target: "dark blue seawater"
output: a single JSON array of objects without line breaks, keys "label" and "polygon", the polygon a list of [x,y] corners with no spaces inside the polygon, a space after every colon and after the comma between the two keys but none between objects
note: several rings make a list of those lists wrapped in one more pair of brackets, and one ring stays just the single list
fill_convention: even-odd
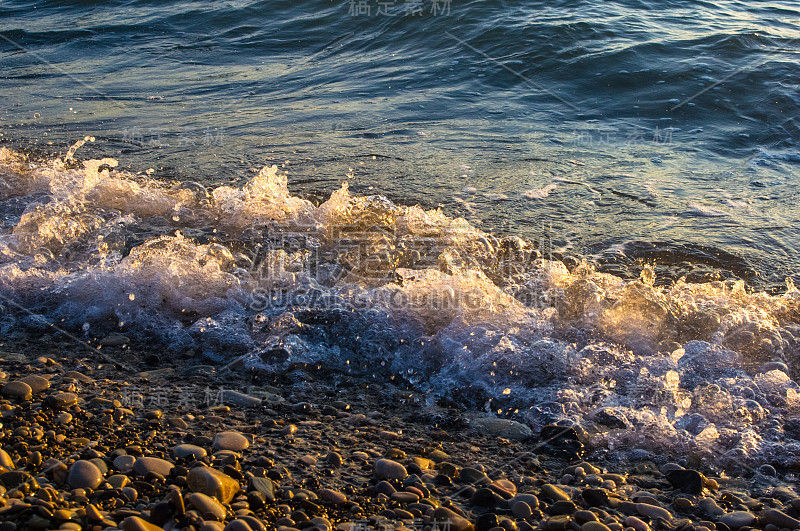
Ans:
[{"label": "dark blue seawater", "polygon": [[99,139],[87,153],[116,157],[128,169],[156,169],[156,176],[214,184],[242,180],[268,161],[286,162],[292,190],[322,200],[345,179],[355,192],[381,193],[402,204],[437,205],[488,230],[533,237],[546,231],[566,253],[596,254],[626,243],[630,257],[641,255],[641,242],[658,242],[656,255],[698,258],[721,249],[742,260],[734,273],[753,277],[751,269],[779,284],[798,270],[798,214],[800,10],[794,1],[478,1],[426,2],[144,1],[81,2],[4,0],[0,13],[0,133],[13,146],[63,151],[86,134]]},{"label": "dark blue seawater", "polygon": [[311,367],[373,379],[428,403],[461,404],[511,416],[537,428],[556,421],[580,426],[592,447],[689,455],[724,466],[769,462],[783,468],[800,460],[800,290],[800,114],[800,8],[796,2],[670,0],[428,1],[55,1],[1,0],[0,22],[0,342],[86,341],[123,360],[146,350],[191,364],[205,358],[271,377]]}]

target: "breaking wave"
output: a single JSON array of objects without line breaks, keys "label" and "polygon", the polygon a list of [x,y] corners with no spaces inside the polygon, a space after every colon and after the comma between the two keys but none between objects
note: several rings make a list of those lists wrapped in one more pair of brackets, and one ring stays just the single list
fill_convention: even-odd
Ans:
[{"label": "breaking wave", "polygon": [[169,183],[118,169],[115,159],[75,161],[80,142],[61,159],[36,160],[5,148],[0,149],[0,295],[5,303],[0,330],[6,341],[54,338],[69,333],[120,357],[119,343],[134,350],[154,347],[175,359],[200,356],[247,373],[279,374],[309,365],[411,388],[420,400],[484,408],[539,428],[550,423],[574,425],[592,448],[689,454],[727,466],[765,462],[786,466],[800,457],[800,387],[800,293],[790,281],[781,296],[751,291],[742,279],[696,283],[684,278],[663,284],[647,264],[638,279],[625,279],[600,271],[591,261],[558,261],[543,242],[512,236],[497,237],[440,211],[394,204],[383,196],[353,196],[345,184],[319,205],[289,193],[287,177],[275,166],[265,167],[242,187],[220,186],[210,190],[195,182]]}]

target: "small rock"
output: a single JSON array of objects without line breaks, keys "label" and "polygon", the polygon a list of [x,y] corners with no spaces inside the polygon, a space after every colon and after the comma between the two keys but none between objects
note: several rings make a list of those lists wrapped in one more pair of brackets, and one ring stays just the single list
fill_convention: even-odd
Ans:
[{"label": "small rock", "polygon": [[433,515],[433,520],[442,528],[448,528],[452,531],[474,531],[474,526],[466,519],[449,509],[444,507],[440,507],[434,510]]},{"label": "small rock", "polygon": [[224,527],[224,531],[252,531],[252,529],[248,523],[244,520],[240,519],[237,519],[230,522]]},{"label": "small rock", "polygon": [[541,492],[543,496],[550,499],[554,501],[570,501],[570,498],[563,490],[556,486],[551,484],[544,484],[541,488]]},{"label": "small rock", "polygon": [[134,516],[130,516],[124,519],[120,526],[123,531],[164,531],[161,527],[155,525],[148,522],[141,518]]},{"label": "small rock", "polygon": [[181,430],[188,429],[189,425],[185,420],[179,417],[168,417],[167,422],[168,426]]},{"label": "small rock", "polygon": [[391,499],[400,503],[415,503],[419,501],[420,497],[416,493],[401,491],[393,493],[390,497]]},{"label": "small rock", "polygon": [[44,391],[50,387],[50,381],[42,376],[36,375],[29,375],[18,380],[29,385],[33,393],[36,394],[40,393]]},{"label": "small rock", "polygon": [[694,505],[692,501],[686,498],[680,497],[674,500],[672,504],[675,509],[679,511],[689,511],[693,509]]},{"label": "small rock", "polygon": [[108,478],[108,482],[113,488],[117,489],[121,489],[126,486],[130,483],[130,479],[126,475],[122,474],[114,474]]},{"label": "small rock", "polygon": [[450,456],[446,453],[441,450],[436,449],[432,451],[428,454],[428,458],[438,463],[438,462],[447,461]]},{"label": "small rock", "polygon": [[375,476],[379,479],[397,479],[401,480],[406,478],[408,475],[406,468],[399,463],[388,459],[378,459],[374,465],[374,470]]},{"label": "small rock", "polygon": [[166,477],[174,467],[174,464],[163,459],[152,457],[138,457],[133,465],[133,470],[136,474],[144,476],[149,472],[154,472]]},{"label": "small rock", "polygon": [[61,392],[48,396],[44,399],[44,404],[51,409],[56,410],[62,409],[77,404],[78,400],[78,396],[74,393],[68,392]]},{"label": "small rock", "polygon": [[101,483],[103,476],[100,470],[94,464],[89,461],[83,460],[79,460],[72,464],[68,472],[67,481],[71,488],[76,489],[80,488],[83,489],[87,488],[94,489]]},{"label": "small rock", "polygon": [[216,433],[213,444],[213,448],[215,451],[226,450],[237,452],[241,451],[249,447],[249,442],[247,438],[240,433],[231,431]]},{"label": "small rock", "polygon": [[550,505],[548,512],[552,515],[559,515],[563,514],[570,515],[577,511],[577,506],[571,501],[559,500]]},{"label": "small rock", "polygon": [[647,517],[652,519],[661,518],[667,521],[667,522],[671,521],[672,517],[671,513],[665,509],[657,506],[644,503],[636,503],[636,509],[639,515]]},{"label": "small rock", "polygon": [[256,491],[264,495],[269,502],[275,502],[274,487],[274,483],[269,478],[251,477],[249,481],[250,490]]},{"label": "small rock", "polygon": [[221,520],[225,519],[226,511],[225,507],[216,500],[202,493],[196,492],[186,496],[186,502],[196,509],[202,516],[213,515],[216,519]]},{"label": "small rock", "polygon": [[650,526],[640,519],[634,516],[628,516],[624,521],[624,525],[627,527],[631,527],[637,531],[650,531]]},{"label": "small rock", "polygon": [[485,473],[481,471],[471,467],[466,467],[461,470],[459,475],[461,482],[476,485],[482,485],[490,483],[491,481]]},{"label": "small rock", "polygon": [[489,488],[480,488],[475,491],[470,500],[470,505],[494,508],[506,505],[505,500]]},{"label": "small rock", "polygon": [[530,506],[526,503],[522,501],[516,501],[511,505],[511,509],[512,513],[516,518],[527,519],[532,516],[532,510]]},{"label": "small rock", "polygon": [[98,510],[96,506],[92,504],[88,504],[86,507],[86,515],[89,520],[97,522],[102,521],[104,518],[102,513]]},{"label": "small rock", "polygon": [[705,482],[705,477],[699,471],[688,469],[680,469],[682,470],[673,469],[665,472],[666,478],[674,487],[682,492],[690,494],[698,495],[702,493],[703,486]]},{"label": "small rock", "polygon": [[714,499],[710,498],[704,498],[698,502],[698,506],[702,512],[711,517],[714,518],[718,517],[724,514],[725,511],[718,505]]},{"label": "small rock", "polygon": [[539,508],[539,502],[538,498],[534,495],[529,493],[522,493],[517,495],[509,501],[510,505],[517,501],[522,501],[526,503],[533,510]]},{"label": "small rock", "polygon": [[773,524],[779,528],[794,529],[800,529],[800,520],[791,517],[779,510],[775,509],[766,509],[761,514],[759,520],[760,524],[763,525]]},{"label": "small rock", "polygon": [[7,452],[0,448],[0,466],[10,470],[16,468],[14,462]]},{"label": "small rock", "polygon": [[203,466],[199,466],[191,469],[188,474],[187,482],[190,490],[194,492],[199,492],[209,496],[215,497],[223,503],[229,503],[240,489],[239,483],[229,476],[215,469]]},{"label": "small rock", "polygon": [[718,520],[733,530],[743,527],[753,527],[757,520],[757,518],[753,514],[746,511],[736,511],[724,515]]},{"label": "small rock", "polygon": [[600,488],[585,488],[581,494],[583,499],[589,507],[601,507],[609,504],[609,496],[607,490]]},{"label": "small rock", "polygon": [[557,515],[559,516],[554,516],[548,519],[545,524],[545,529],[548,531],[564,531],[570,528],[571,520],[570,516],[566,515]]},{"label": "small rock", "polygon": [[617,410],[614,408],[605,408],[598,411],[594,414],[594,420],[598,423],[612,429],[627,429],[627,418],[622,412]]},{"label": "small rock", "polygon": [[199,446],[190,444],[181,444],[173,447],[173,455],[178,459],[190,457],[194,460],[201,459],[207,455],[207,453],[205,449]]},{"label": "small rock", "polygon": [[597,515],[591,511],[585,510],[577,510],[572,516],[579,525],[583,525],[584,523],[598,521]]},{"label": "small rock", "polygon": [[122,473],[125,474],[131,472],[136,461],[136,457],[129,455],[120,455],[115,458],[113,462],[113,466]]},{"label": "small rock", "polygon": [[305,455],[298,458],[298,464],[308,467],[315,466],[317,462],[317,459],[313,456],[309,455]]},{"label": "small rock", "polygon": [[476,419],[471,422],[472,427],[479,433],[495,437],[500,437],[513,440],[525,440],[531,437],[533,433],[531,429],[526,425],[509,419],[503,419],[495,417],[484,417]]},{"label": "small rock", "polygon": [[330,489],[321,489],[318,493],[319,498],[324,501],[334,504],[343,504],[347,501],[347,497],[343,493]]},{"label": "small rock", "polygon": [[335,452],[329,452],[325,458],[325,461],[332,466],[337,467],[342,466],[343,462],[343,458],[339,453]]},{"label": "small rock", "polygon": [[540,432],[540,437],[542,441],[542,448],[551,454],[571,460],[576,460],[581,458],[585,451],[584,445],[581,441],[575,428],[555,425],[545,425]]},{"label": "small rock", "polygon": [[392,484],[384,480],[377,483],[376,488],[377,493],[387,495],[385,496],[389,497],[397,491]]},{"label": "small rock", "polygon": [[21,381],[11,381],[4,385],[2,389],[2,395],[26,401],[31,399],[32,395],[32,389],[28,384]]},{"label": "small rock", "polygon": [[243,407],[259,407],[262,401],[258,398],[232,390],[223,390],[222,395],[223,403],[234,406]]}]

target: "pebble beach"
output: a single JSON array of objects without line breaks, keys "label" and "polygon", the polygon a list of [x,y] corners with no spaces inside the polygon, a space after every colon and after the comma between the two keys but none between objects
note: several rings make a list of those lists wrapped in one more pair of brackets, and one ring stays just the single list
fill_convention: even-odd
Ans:
[{"label": "pebble beach", "polygon": [[0,436],[0,531],[60,529],[254,531],[272,529],[283,531],[451,530],[636,531],[663,530],[730,531],[800,529],[800,495],[768,465],[734,476],[695,466],[678,456],[627,462],[614,461],[613,454],[583,445],[584,436],[571,427],[547,426],[539,433],[515,421],[481,413],[425,405],[413,400],[413,393],[377,383],[332,378],[309,369],[273,382],[244,382],[223,366],[179,364],[152,371],[128,354],[125,368],[108,362],[109,356],[25,354],[5,348],[0,357],[2,429]]}]

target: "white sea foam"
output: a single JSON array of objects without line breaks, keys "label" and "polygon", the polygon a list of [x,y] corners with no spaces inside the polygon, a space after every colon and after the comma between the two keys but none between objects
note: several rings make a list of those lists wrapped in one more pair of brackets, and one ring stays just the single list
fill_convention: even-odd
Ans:
[{"label": "white sea foam", "polygon": [[[286,177],[274,166],[263,169],[243,187],[223,186],[208,190],[196,183],[166,183],[120,170],[113,159],[37,162],[4,148],[0,150],[0,211],[6,227],[0,235],[0,294],[32,309],[33,315],[8,311],[0,318],[0,330],[6,338],[42,337],[44,319],[88,339],[123,332],[139,347],[155,346],[176,357],[191,349],[222,363],[239,357],[250,371],[284,372],[297,363],[322,364],[331,370],[409,380],[425,395],[515,415],[535,427],[557,421],[577,423],[592,446],[694,453],[727,464],[767,459],[780,464],[795,458],[799,447],[781,425],[800,412],[800,389],[794,379],[800,370],[800,292],[790,283],[782,296],[751,292],[738,280],[697,284],[680,281],[668,287],[656,286],[653,270],[634,281],[596,271],[588,261],[568,269],[561,261],[543,259],[534,243],[515,237],[497,238],[438,210],[398,206],[381,196],[353,196],[345,184],[320,206],[289,194]],[[620,423],[603,424],[607,408]]]}]

